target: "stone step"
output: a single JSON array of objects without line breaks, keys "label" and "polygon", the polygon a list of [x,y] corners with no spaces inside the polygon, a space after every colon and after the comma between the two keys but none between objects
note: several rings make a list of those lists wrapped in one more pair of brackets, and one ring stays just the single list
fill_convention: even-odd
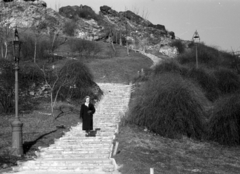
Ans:
[{"label": "stone step", "polygon": [[[51,171],[47,170],[49,171],[25,171],[17,172],[17,174],[121,174],[118,172],[114,172],[116,171],[112,172],[96,171],[85,171],[87,172],[81,171],[69,171],[71,170],[65,171],[60,171],[62,172],[56,171]],[[6,174],[8,173],[4,173],[2,174]]]},{"label": "stone step", "polygon": [[[89,166],[83,165],[66,165],[60,166],[56,164],[55,166],[53,165],[54,166],[47,165],[49,166],[24,166],[19,168],[20,172],[21,170],[43,171],[57,171],[59,172],[64,171],[68,171],[70,170],[75,171],[79,173],[80,172],[89,172],[93,171],[94,172],[98,171],[103,172],[104,170],[106,171],[113,172],[115,169],[114,165],[106,165],[102,166],[98,165],[93,165]],[[54,162],[53,164],[55,164]]]},{"label": "stone step", "polygon": [[108,141],[112,141],[115,137],[114,135],[110,137],[81,137],[81,139],[79,138],[80,139],[76,139],[76,137],[62,137],[58,140],[61,141],[66,141],[70,143],[73,142],[80,142],[78,143],[83,142],[88,142],[93,141],[97,142]]},{"label": "stone step", "polygon": [[40,146],[39,150],[51,149],[66,148],[88,148],[86,149],[90,148],[89,149],[101,147],[102,148],[111,148],[112,144],[113,143],[108,142],[110,143],[97,143],[91,144],[93,143],[81,144],[70,144],[62,143],[64,144],[58,143],[60,144],[54,144],[48,147],[42,148]]},{"label": "stone step", "polygon": [[[116,131],[116,129],[112,130],[110,133],[110,131],[102,132],[98,132],[96,133],[96,137],[106,137],[113,136]],[[80,137],[82,137],[80,138],[85,137],[86,133],[78,133],[74,134],[67,134],[66,137],[75,137],[76,138]]]},{"label": "stone step", "polygon": [[111,141],[101,141],[103,142],[99,141],[93,141],[85,142],[87,141],[83,142],[77,142],[71,141],[69,144],[69,141],[63,141],[59,142],[59,141],[53,145],[60,146],[65,146],[70,145],[68,144],[79,146],[77,145],[82,146],[88,146],[86,145],[92,146],[105,144],[107,143],[112,144],[113,140]]},{"label": "stone step", "polygon": [[40,153],[42,156],[47,155],[73,155],[71,154],[78,155],[82,155],[87,154],[85,155],[92,154],[107,154],[111,153],[111,149],[73,149],[75,150],[71,149],[64,149],[64,151],[61,149],[52,149],[49,151],[50,150],[46,151],[41,151]]},{"label": "stone step", "polygon": [[58,154],[60,153],[56,154],[44,154],[44,155],[40,153],[38,156],[38,157],[46,159],[63,159],[67,158],[66,159],[70,158],[74,159],[83,158],[89,159],[90,158],[109,158],[111,157],[111,153],[94,154],[92,154],[90,153],[89,155],[88,153],[82,154]]},{"label": "stone step", "polygon": [[95,168],[93,167],[99,168],[100,165],[105,166],[109,166],[114,167],[114,166],[110,160],[100,160],[96,161],[84,160],[79,161],[75,160],[71,160],[67,159],[69,160],[42,160],[30,161],[26,164],[24,164],[20,165],[20,168],[25,169],[23,168],[34,169],[34,168],[36,169],[39,167],[49,167],[47,168],[54,167],[71,167],[80,168],[78,167],[85,168],[83,167],[91,168]]},{"label": "stone step", "polygon": [[54,150],[52,151],[56,150],[60,150],[64,151],[67,150],[65,151],[75,150],[79,151],[85,149],[83,150],[89,151],[97,149],[108,150],[113,147],[111,146],[113,145],[109,146],[111,145],[107,146],[101,146],[103,145],[89,147],[87,146],[66,146],[64,145],[60,147],[51,147],[45,148],[40,150],[40,152],[46,152],[52,150],[50,151]]}]

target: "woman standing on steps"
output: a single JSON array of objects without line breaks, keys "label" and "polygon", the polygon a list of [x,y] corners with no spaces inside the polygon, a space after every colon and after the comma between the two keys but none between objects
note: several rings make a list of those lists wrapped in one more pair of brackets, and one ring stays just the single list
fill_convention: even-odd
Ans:
[{"label": "woman standing on steps", "polygon": [[81,105],[80,117],[82,120],[82,130],[85,130],[88,134],[90,130],[93,130],[93,115],[95,112],[95,108],[93,104],[91,103],[90,102],[90,97],[88,96],[86,96],[84,100],[85,103]]}]

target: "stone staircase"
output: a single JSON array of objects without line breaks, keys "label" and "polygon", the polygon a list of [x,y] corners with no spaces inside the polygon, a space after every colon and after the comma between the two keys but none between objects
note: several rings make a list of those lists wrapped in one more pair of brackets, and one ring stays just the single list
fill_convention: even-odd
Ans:
[{"label": "stone staircase", "polygon": [[109,84],[105,83],[103,84],[99,84],[100,88],[104,91],[104,95],[100,102],[97,104],[96,111],[94,115],[94,128],[100,128],[101,130],[97,132],[96,137],[85,137],[85,133],[82,129],[81,122],[76,126],[71,128],[69,132],[66,132],[64,136],[59,139],[55,140],[55,143],[46,148],[39,148],[39,152],[36,152],[37,158],[33,160],[25,162],[19,162],[17,167],[16,167],[9,173],[26,174],[119,174],[117,165],[114,159],[111,158],[113,149],[113,142],[115,138],[115,133],[118,133],[118,124],[120,121],[121,117],[126,111],[130,97],[131,89],[131,85],[115,84]]}]

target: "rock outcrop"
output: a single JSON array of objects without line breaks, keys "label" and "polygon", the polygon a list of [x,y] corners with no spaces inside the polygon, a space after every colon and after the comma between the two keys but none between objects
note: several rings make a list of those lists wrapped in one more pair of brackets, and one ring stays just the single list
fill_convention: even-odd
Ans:
[{"label": "rock outcrop", "polygon": [[4,26],[8,26],[10,28],[18,27],[21,28],[32,28],[37,26],[41,23],[44,23],[46,27],[42,32],[47,32],[47,28],[50,29],[61,29],[63,26],[66,19],[58,13],[52,9],[50,8],[46,8],[45,2],[40,0],[36,0],[31,2],[23,1],[16,1],[5,3],[6,2],[2,2],[0,3],[4,5],[0,5],[1,17],[0,25],[4,27]]},{"label": "rock outcrop", "polygon": [[68,6],[59,8],[59,13],[49,8],[46,8],[46,3],[41,0],[14,0],[12,2],[0,1],[0,9],[1,13],[0,26],[8,26],[12,28],[16,26],[24,28],[36,27],[43,23],[45,27],[41,32],[49,32],[50,29],[57,30],[62,34],[66,22],[72,22],[76,24],[74,31],[75,36],[83,39],[112,41],[120,44],[120,37],[123,44],[128,43],[132,49],[138,49],[142,50],[149,49],[160,49],[161,46],[167,45],[175,38],[175,34],[166,30],[164,25],[158,24],[154,24],[129,10],[122,12],[118,12],[107,6],[101,6],[99,14],[96,14],[91,7],[83,5],[77,6]]},{"label": "rock outcrop", "polygon": [[31,3],[37,5],[44,6],[42,7],[47,7],[47,3],[42,0],[0,0],[0,3],[10,3],[11,2],[22,3],[26,2],[27,3]]}]

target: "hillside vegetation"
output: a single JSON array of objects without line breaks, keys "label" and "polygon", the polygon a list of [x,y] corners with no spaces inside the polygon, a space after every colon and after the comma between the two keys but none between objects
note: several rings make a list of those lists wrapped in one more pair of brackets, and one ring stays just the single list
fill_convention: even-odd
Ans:
[{"label": "hillside vegetation", "polygon": [[[23,145],[25,158],[17,158],[11,155],[11,128],[10,124],[14,118],[14,70],[12,65],[13,59],[9,53],[9,61],[0,57],[0,67],[1,71],[0,78],[0,91],[1,95],[0,104],[0,124],[1,130],[0,135],[1,139],[0,144],[0,170],[4,164],[8,166],[16,165],[17,160],[27,160],[35,156],[34,152],[41,146],[44,147],[54,143],[54,139],[62,136],[64,131],[68,131],[70,127],[75,125],[80,121],[79,116],[80,105],[83,99],[86,95],[90,95],[94,99],[100,99],[102,94],[101,89],[97,86],[96,82],[116,83],[122,83],[129,84],[131,80],[137,76],[137,72],[143,68],[148,68],[151,64],[151,60],[140,54],[131,51],[128,56],[126,47],[116,46],[116,52],[109,43],[70,39],[62,45],[56,45],[55,55],[50,54],[47,45],[52,42],[47,36],[43,36],[38,42],[38,46],[35,64],[33,59],[34,55],[34,35],[28,33],[21,38],[27,41],[33,41],[23,47],[20,63],[19,80],[20,86],[20,108],[19,112],[20,120],[24,123],[23,130]],[[50,92],[45,83],[46,79],[50,86],[56,81],[56,85],[53,89],[53,94],[55,97],[60,85],[61,89],[58,94],[56,102],[53,109],[53,113],[51,115],[51,98]],[[71,46],[73,42],[81,43],[84,47],[73,48]],[[96,47],[97,52],[93,52],[89,51],[91,47]],[[70,80],[65,82],[65,77]],[[55,80],[60,76],[60,80]],[[60,37],[59,41],[63,40]]]},{"label": "hillside vegetation", "polygon": [[240,101],[238,97],[240,90],[240,70],[239,72],[240,59],[233,55],[202,44],[198,45],[199,55],[199,68],[195,67],[195,45],[192,45],[176,58],[171,60],[167,60],[156,66],[154,70],[145,77],[145,82],[134,92],[136,97],[131,104],[132,106],[129,115],[129,122],[142,126],[156,133],[165,137],[174,138],[185,136],[200,140],[212,140],[227,145],[240,145],[240,118],[239,105]]}]

